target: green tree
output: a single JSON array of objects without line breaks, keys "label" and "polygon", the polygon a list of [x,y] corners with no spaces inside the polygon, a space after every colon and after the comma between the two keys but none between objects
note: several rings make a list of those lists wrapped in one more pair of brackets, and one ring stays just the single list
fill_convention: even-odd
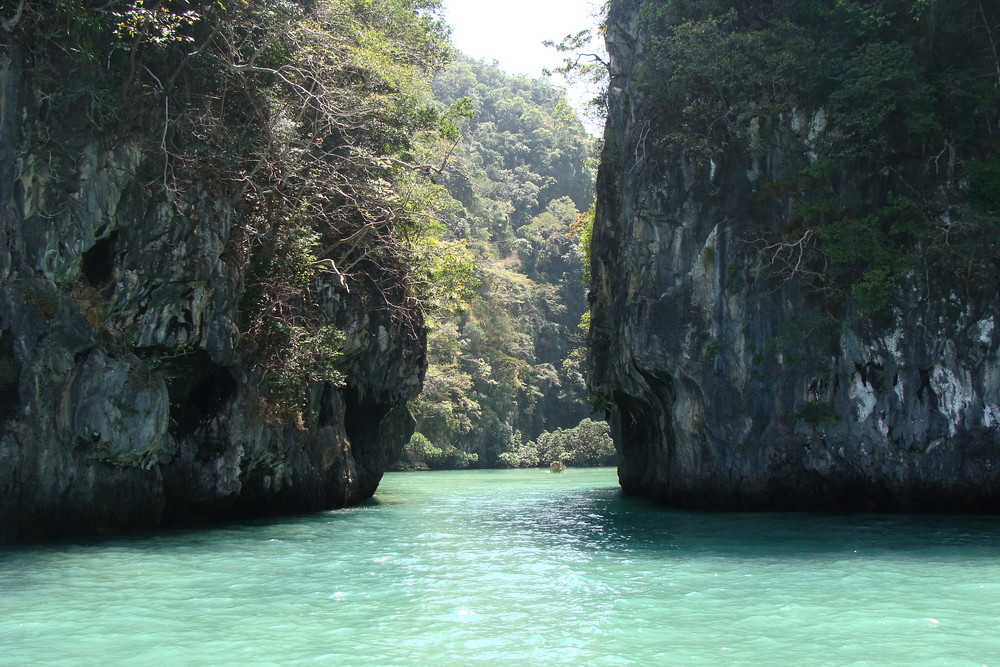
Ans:
[{"label": "green tree", "polygon": [[581,208],[592,202],[592,157],[594,145],[558,90],[541,81],[509,76],[491,65],[460,58],[436,78],[434,86],[442,110],[466,99],[475,114],[461,126],[462,140],[450,155],[448,167],[434,177],[452,196],[438,207],[437,215],[444,225],[443,240],[462,243],[471,251],[477,287],[462,310],[437,319],[429,336],[431,353],[425,392],[413,405],[419,431],[441,449],[452,447],[478,456],[474,465],[510,465],[508,454],[545,431],[577,424],[589,411],[577,357],[567,362],[569,353],[580,344],[577,324],[586,307],[581,272],[580,236],[573,231]]}]

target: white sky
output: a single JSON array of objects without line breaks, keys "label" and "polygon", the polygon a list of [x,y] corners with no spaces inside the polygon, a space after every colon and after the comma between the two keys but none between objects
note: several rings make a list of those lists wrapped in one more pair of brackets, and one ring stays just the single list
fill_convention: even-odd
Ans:
[{"label": "white sky", "polygon": [[501,2],[490,0],[444,0],[446,19],[453,29],[452,39],[458,49],[476,58],[489,62],[496,60],[507,73],[540,77],[543,67],[554,67],[560,64],[562,58],[555,50],[541,45],[544,40],[560,41],[564,37],[594,25],[594,0],[508,0]]},{"label": "white sky", "polygon": [[[490,62],[497,61],[502,69],[511,74],[520,74],[541,79],[543,68],[553,69],[561,64],[563,56],[554,49],[541,45],[544,40],[559,41],[568,34],[575,34],[583,29],[595,27],[598,21],[596,15],[600,0],[507,0],[500,2],[493,0],[444,0],[445,18],[452,28],[452,41],[459,50],[475,58]],[[568,97],[577,107],[594,94],[583,90],[570,90]],[[556,85],[567,85],[557,74],[549,80]]]}]

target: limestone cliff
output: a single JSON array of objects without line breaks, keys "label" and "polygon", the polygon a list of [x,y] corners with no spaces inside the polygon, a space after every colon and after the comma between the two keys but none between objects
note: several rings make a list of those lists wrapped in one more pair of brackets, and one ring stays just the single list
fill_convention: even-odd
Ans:
[{"label": "limestone cliff", "polygon": [[[827,61],[828,75],[793,71],[804,59],[785,58],[765,74],[773,79],[745,94],[754,104],[731,100],[764,75],[746,49],[771,48],[768,35],[790,30],[811,55],[834,49],[822,40],[845,22],[813,25],[790,9],[765,30],[746,26],[779,9],[766,2],[693,3],[620,0],[611,4],[607,33],[611,67],[609,107],[593,243],[591,389],[609,413],[621,456],[620,479],[625,491],[688,507],[740,509],[874,509],[930,511],[1000,510],[1000,336],[997,331],[995,207],[974,202],[977,180],[960,166],[995,164],[996,106],[965,98],[914,100],[910,108],[899,106],[885,59]],[[938,31],[946,18],[929,13],[921,22],[889,11],[882,34],[843,40],[850,54],[920,52],[920,76],[956,55],[945,51]],[[995,64],[987,39],[997,16],[967,5],[968,34],[960,53],[976,55],[969,67],[988,81]],[[853,70],[883,73],[887,82],[846,102]],[[924,103],[941,121],[932,134],[904,115]],[[706,63],[677,62],[700,46],[725,63],[701,75]],[[877,117],[861,149],[859,112],[868,99]],[[920,230],[904,231],[903,199],[919,213],[905,218]],[[963,232],[967,267],[954,259]],[[700,126],[698,110],[717,103]]]},{"label": "limestone cliff", "polygon": [[[394,282],[391,258],[376,265],[362,256],[348,276],[332,270],[314,272],[305,289],[315,302],[286,301],[288,313],[308,312],[312,322],[339,331],[335,380],[309,381],[311,368],[299,374],[307,380],[292,388],[302,399],[276,408],[263,371],[276,347],[246,340],[247,323],[257,305],[249,302],[253,216],[285,215],[274,192],[266,193],[272,209],[260,212],[246,169],[242,181],[197,162],[207,150],[223,151],[217,142],[180,133],[187,118],[198,117],[203,133],[211,102],[249,90],[249,84],[199,93],[196,86],[207,77],[194,68],[226,26],[208,24],[208,2],[196,41],[182,53],[187,68],[155,69],[165,58],[150,50],[131,93],[122,75],[102,90],[95,76],[127,71],[129,53],[109,50],[98,58],[94,72],[77,70],[64,32],[43,52],[38,34],[7,32],[0,54],[0,542],[108,532],[273,513],[327,509],[356,503],[372,495],[385,467],[413,432],[407,401],[419,391],[425,365],[422,320],[402,281]],[[99,94],[124,110],[111,119],[97,116]],[[179,89],[172,97],[150,88],[174,73]],[[277,303],[273,285],[258,275],[254,287]],[[90,91],[70,104],[57,105],[60,93]],[[71,19],[38,15],[35,27],[59,30],[41,22]],[[43,60],[65,47],[66,61]],[[98,10],[81,8],[79,16],[89,21]],[[338,239],[327,229],[320,240],[330,245]],[[225,73],[216,57],[203,65]],[[292,327],[272,317],[273,327]]]}]

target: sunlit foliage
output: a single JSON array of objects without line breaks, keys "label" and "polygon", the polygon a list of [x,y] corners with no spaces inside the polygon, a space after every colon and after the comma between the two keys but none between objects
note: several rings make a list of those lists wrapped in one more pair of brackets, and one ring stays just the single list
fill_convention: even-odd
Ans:
[{"label": "sunlit foliage", "polygon": [[[452,200],[439,206],[438,216],[446,226],[443,243],[463,243],[474,253],[474,273],[479,285],[464,309],[449,317],[437,318],[429,335],[431,363],[422,396],[413,405],[419,434],[407,453],[410,465],[425,464],[434,467],[505,465],[500,457],[549,430],[574,426],[589,413],[578,354],[570,354],[582,341],[577,325],[585,308],[580,239],[573,226],[592,199],[592,156],[594,145],[559,91],[544,82],[506,75],[494,66],[461,59],[435,79],[435,92],[444,109],[466,99],[476,115],[461,125],[462,141],[449,156],[448,167],[435,177],[449,192]],[[428,451],[421,438],[431,442],[438,451]],[[455,452],[466,452],[476,460],[464,460]]]}]

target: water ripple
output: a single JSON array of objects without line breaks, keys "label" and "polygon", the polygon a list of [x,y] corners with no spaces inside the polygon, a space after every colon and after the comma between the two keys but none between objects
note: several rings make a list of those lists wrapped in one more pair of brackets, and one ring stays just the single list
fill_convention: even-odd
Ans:
[{"label": "water ripple", "polygon": [[174,664],[193,665],[386,665],[552,664],[556,665],[881,664],[994,664],[1000,653],[1000,522],[993,518],[698,514],[666,511],[619,495],[609,470],[570,470],[558,476],[542,471],[491,471],[387,475],[376,501],[359,508],[288,519],[244,523],[203,532],[175,531],[102,542],[0,550],[0,665]]}]

